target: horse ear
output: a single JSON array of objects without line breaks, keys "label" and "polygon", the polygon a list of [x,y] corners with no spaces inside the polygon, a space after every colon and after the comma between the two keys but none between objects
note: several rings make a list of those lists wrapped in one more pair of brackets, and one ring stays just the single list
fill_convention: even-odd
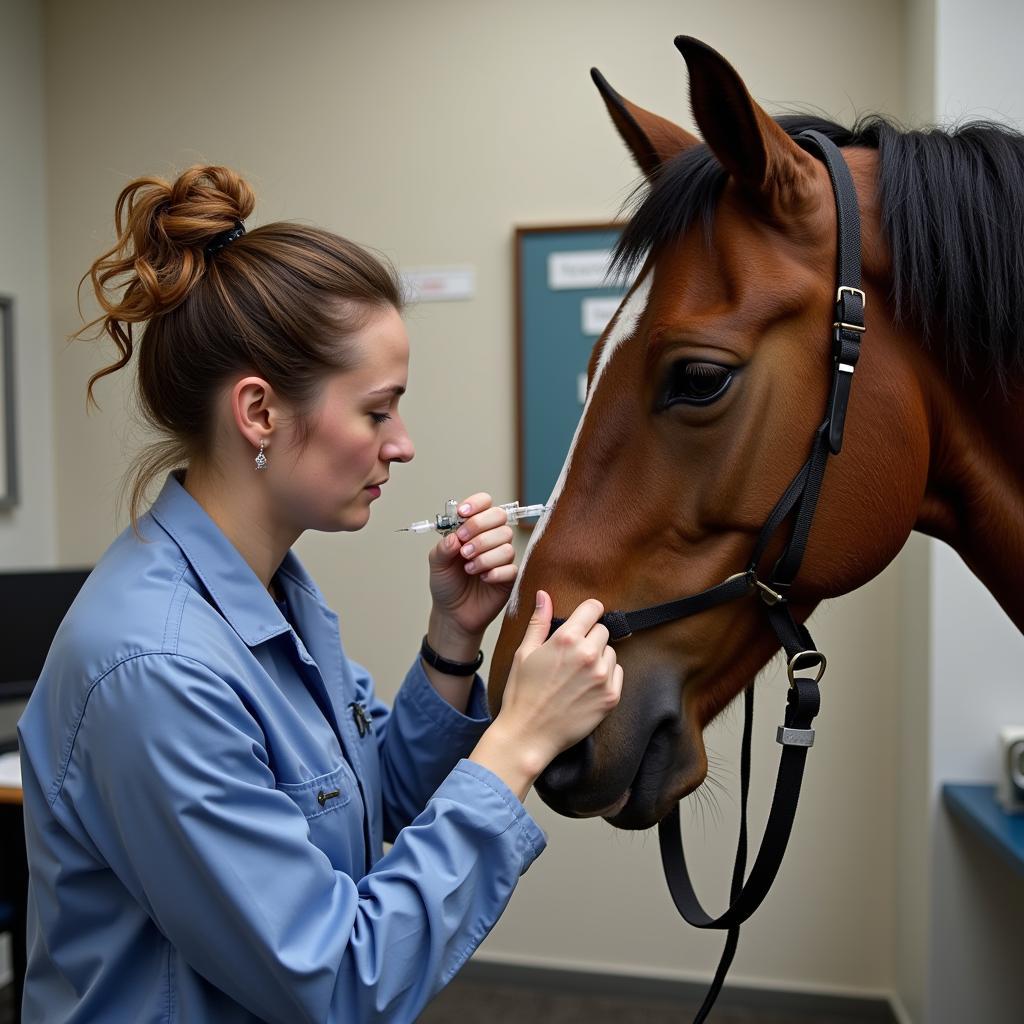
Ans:
[{"label": "horse ear", "polygon": [[674,42],[686,61],[690,77],[690,97],[695,120],[707,144],[732,177],[771,202],[791,206],[814,187],[815,159],[798,146],[772,118],[753,100],[739,75],[719,53],[700,41],[688,36],[677,36]]},{"label": "horse ear", "polygon": [[674,123],[630,102],[613,89],[597,68],[591,68],[591,76],[603,99],[614,124],[643,173],[650,179],[656,175],[664,163],[683,150],[698,144],[700,140]]}]

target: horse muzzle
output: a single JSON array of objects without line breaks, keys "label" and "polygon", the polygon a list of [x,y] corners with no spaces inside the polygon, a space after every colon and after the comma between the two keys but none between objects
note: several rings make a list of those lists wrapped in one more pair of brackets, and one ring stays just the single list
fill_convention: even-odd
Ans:
[{"label": "horse muzzle", "polygon": [[536,788],[543,801],[556,812],[569,817],[602,817],[615,827],[630,830],[650,828],[660,820],[682,796],[696,788],[704,779],[706,760],[698,731],[695,749],[677,714],[657,721],[645,743],[626,741],[615,745],[623,754],[613,758],[609,753],[608,734],[594,734],[557,756],[537,780]]}]

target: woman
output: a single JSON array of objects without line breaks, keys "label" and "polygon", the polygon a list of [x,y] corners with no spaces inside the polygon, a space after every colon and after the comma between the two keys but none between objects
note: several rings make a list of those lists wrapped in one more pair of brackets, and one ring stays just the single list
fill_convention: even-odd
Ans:
[{"label": "woman", "polygon": [[[556,754],[591,732],[618,700],[622,678],[595,600],[584,601],[549,641],[550,597],[541,592],[498,715],[490,722],[477,669],[482,632],[504,605],[516,574],[505,512],[477,493],[459,507],[467,522],[429,555],[432,608],[424,641],[390,711],[374,698],[372,679],[341,650],[337,619],[290,547],[304,531],[362,529],[393,465],[414,457],[398,408],[407,380],[408,346],[395,274],[359,247],[325,231],[282,222],[244,231],[255,200],[246,182],[224,167],[195,167],[172,183],[140,178],[116,202],[117,245],[94,264],[90,275],[120,358],[89,381],[126,366],[134,352],[133,325],[145,324],[138,346],[140,407],[164,437],[134,467],[130,525],[101,558],[62,625],[20,725],[31,880],[26,1022],[411,1021],[479,945],[546,840],[521,803],[538,774]],[[138,516],[148,483],[170,468],[156,503]]]}]

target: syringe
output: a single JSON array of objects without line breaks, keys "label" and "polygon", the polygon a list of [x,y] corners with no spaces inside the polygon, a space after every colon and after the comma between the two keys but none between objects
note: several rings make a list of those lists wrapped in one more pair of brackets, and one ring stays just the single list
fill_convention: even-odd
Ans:
[{"label": "syringe", "polygon": [[[465,520],[457,512],[458,504],[457,499],[451,498],[445,502],[445,511],[433,519],[414,522],[410,526],[394,531],[401,532],[423,533],[434,531],[446,536],[457,529]],[[498,506],[506,511],[508,524],[512,525],[524,519],[538,517],[550,508],[542,504],[522,506],[516,501]]]}]

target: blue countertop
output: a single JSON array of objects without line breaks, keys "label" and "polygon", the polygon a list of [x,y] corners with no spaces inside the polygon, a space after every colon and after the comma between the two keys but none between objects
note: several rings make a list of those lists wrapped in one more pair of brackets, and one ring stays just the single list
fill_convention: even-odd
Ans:
[{"label": "blue countertop", "polygon": [[946,784],[941,788],[944,803],[955,818],[961,821],[980,836],[1020,873],[1024,876],[1024,813],[1011,814],[1005,811],[995,797],[996,787],[991,785],[961,784]]}]

